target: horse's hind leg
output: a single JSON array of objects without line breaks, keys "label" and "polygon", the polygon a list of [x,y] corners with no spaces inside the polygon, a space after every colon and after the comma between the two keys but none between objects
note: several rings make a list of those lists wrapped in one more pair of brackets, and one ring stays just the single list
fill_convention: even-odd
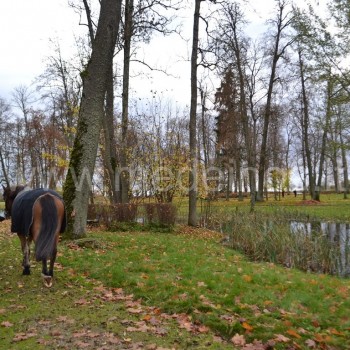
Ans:
[{"label": "horse's hind leg", "polygon": [[54,247],[52,254],[50,258],[50,266],[48,271],[47,268],[47,261],[46,259],[42,260],[42,264],[43,268],[42,271],[42,275],[44,282],[44,284],[45,286],[50,288],[52,286],[53,282],[53,273],[54,265],[57,253],[57,249],[58,248]]},{"label": "horse's hind leg", "polygon": [[52,278],[53,276],[53,274],[54,266],[57,254],[57,247],[55,246],[53,250],[52,255],[50,261],[49,273],[48,273]]},{"label": "horse's hind leg", "polygon": [[30,242],[25,235],[18,234],[19,239],[20,239],[23,256],[23,264],[22,262],[23,270],[23,275],[30,275]]},{"label": "horse's hind leg", "polygon": [[49,274],[47,268],[47,261],[48,260],[44,259],[42,261],[42,273],[43,275],[48,276]]}]

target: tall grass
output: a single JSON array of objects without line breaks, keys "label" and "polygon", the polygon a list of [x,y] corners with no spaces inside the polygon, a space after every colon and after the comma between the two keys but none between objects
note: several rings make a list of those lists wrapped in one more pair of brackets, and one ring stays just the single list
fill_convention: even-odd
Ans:
[{"label": "tall grass", "polygon": [[228,235],[226,244],[233,248],[242,252],[254,261],[267,261],[280,264],[289,267],[297,268],[305,271],[309,271],[334,274],[337,270],[337,258],[339,255],[339,248],[330,242],[326,236],[320,232],[314,231],[308,234],[301,230],[291,231],[288,215],[270,215],[259,213],[248,213],[240,212],[234,214],[232,218],[225,226],[225,231]]}]

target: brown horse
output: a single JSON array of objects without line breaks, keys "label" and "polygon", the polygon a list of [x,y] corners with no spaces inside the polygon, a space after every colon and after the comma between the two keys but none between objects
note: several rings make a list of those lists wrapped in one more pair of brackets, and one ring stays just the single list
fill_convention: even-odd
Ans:
[{"label": "brown horse", "polygon": [[5,187],[3,184],[3,198],[5,202],[5,218],[10,218],[11,214],[12,205],[14,200],[18,193],[24,190],[25,186],[21,185],[17,185],[16,187],[12,189],[11,187]]},{"label": "brown horse", "polygon": [[[48,287],[52,287],[52,282],[54,266],[57,253],[57,247],[60,233],[64,232],[66,225],[66,217],[64,204],[62,199],[55,191],[41,188],[32,190],[23,190],[14,195],[12,191],[4,191],[4,195],[6,210],[12,218],[11,227],[11,231],[17,233],[20,240],[23,254],[23,275],[30,275],[30,246],[33,240],[35,244],[35,253],[36,261],[42,261],[42,276],[44,280],[44,285]],[[47,260],[50,260],[49,270],[47,267]]]}]

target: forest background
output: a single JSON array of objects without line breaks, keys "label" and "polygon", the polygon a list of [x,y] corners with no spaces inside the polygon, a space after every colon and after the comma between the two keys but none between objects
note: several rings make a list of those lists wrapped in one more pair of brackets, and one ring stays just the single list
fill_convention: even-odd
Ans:
[{"label": "forest background", "polygon": [[[196,198],[234,194],[241,200],[249,192],[252,208],[255,201],[262,201],[268,190],[289,192],[297,186],[319,201],[321,189],[348,192],[349,82],[349,4],[345,1],[333,1],[327,4],[314,1],[301,7],[297,2],[277,0],[269,3],[268,11],[255,8],[250,1],[197,1],[193,4],[185,1],[127,1],[118,3],[115,26],[116,34],[113,56],[111,99],[105,93],[104,116],[100,118],[95,129],[99,135],[96,163],[93,155],[93,166],[78,169],[70,166],[82,115],[82,100],[84,85],[87,79],[100,17],[99,2],[69,1],[70,11],[76,14],[76,28],[74,52],[64,50],[61,39],[51,38],[51,54],[46,57],[41,71],[31,84],[15,86],[10,93],[6,91],[0,101],[1,174],[6,183],[28,183],[33,187],[64,188],[68,168],[75,188],[87,184],[114,203],[124,203],[151,196],[162,202],[172,202],[174,197],[189,195],[191,213],[191,189]],[[192,19],[199,19],[198,46],[194,51],[195,33]],[[86,198],[74,199],[78,202],[87,202]],[[112,2],[104,1],[105,7],[112,6]],[[25,62],[25,55],[21,54],[21,62]]]}]

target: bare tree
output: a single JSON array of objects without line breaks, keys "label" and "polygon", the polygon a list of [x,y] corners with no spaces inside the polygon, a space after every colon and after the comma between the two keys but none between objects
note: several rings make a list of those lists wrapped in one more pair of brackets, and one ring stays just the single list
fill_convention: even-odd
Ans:
[{"label": "bare tree", "polygon": [[[33,137],[30,121],[31,110],[32,106],[35,101],[34,95],[32,90],[26,86],[22,85],[15,88],[12,97],[15,106],[21,111],[24,122],[24,127],[25,139],[30,143],[30,141]],[[35,154],[35,147],[28,147],[27,150],[30,155],[30,171],[33,171],[32,177],[32,181],[31,185],[35,188],[40,186],[40,180],[37,172],[38,166],[37,158]],[[24,179],[26,171],[25,164],[23,161],[22,166],[23,172],[20,176]]]},{"label": "bare tree", "polygon": [[271,67],[268,86],[267,88],[266,101],[263,119],[263,126],[261,147],[258,174],[258,185],[257,200],[263,200],[265,174],[268,163],[268,138],[270,121],[272,109],[272,103],[273,91],[277,78],[276,79],[278,61],[282,58],[289,46],[295,41],[294,37],[290,38],[286,41],[283,41],[286,30],[290,27],[293,22],[293,12],[288,10],[289,2],[288,0],[278,0],[276,19],[272,21],[275,26],[275,32],[273,36],[273,44],[271,58]]},{"label": "bare tree", "polygon": [[0,135],[2,142],[1,146],[0,147],[0,162],[2,173],[2,177],[0,181],[4,180],[7,187],[10,187],[10,182],[8,174],[8,170],[5,163],[5,160],[4,153],[8,150],[4,149],[3,144],[6,148],[7,143],[6,140],[8,135],[5,134],[7,134],[9,130],[6,126],[7,124],[6,122],[9,117],[10,112],[11,108],[9,104],[2,98],[0,96]]},{"label": "bare tree", "polygon": [[[226,75],[230,69],[235,76],[235,80],[230,84],[232,85],[226,96],[226,108],[232,109],[241,127],[236,126],[237,131],[241,129],[244,141],[244,145],[248,170],[250,192],[251,211],[254,211],[256,186],[255,165],[256,124],[254,97],[255,90],[254,81],[256,72],[254,68],[250,69],[250,64],[252,64],[247,56],[249,45],[249,41],[243,34],[242,30],[245,23],[245,19],[242,10],[238,4],[223,3],[220,12],[220,19],[218,22],[218,28],[215,40],[217,44],[218,50],[217,56],[226,62]],[[242,148],[236,146],[236,171],[238,175],[238,182],[241,182],[240,176],[242,159],[241,161]],[[236,104],[232,105],[234,101],[233,96],[234,94],[236,99]],[[248,114],[248,105],[250,109]],[[236,143],[238,146],[238,137]]]},{"label": "bare tree", "polygon": [[188,224],[191,226],[197,226],[197,185],[197,109],[197,62],[199,42],[199,30],[200,8],[201,2],[204,0],[195,0],[195,5],[193,26],[191,62],[191,92],[190,111],[189,134],[190,160],[189,183],[189,207]]}]

